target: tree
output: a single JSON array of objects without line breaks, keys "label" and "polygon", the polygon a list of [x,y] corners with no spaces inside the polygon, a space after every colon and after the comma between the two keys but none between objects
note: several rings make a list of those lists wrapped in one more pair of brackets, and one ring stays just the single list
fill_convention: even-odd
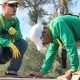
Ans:
[{"label": "tree", "polygon": [[23,3],[20,3],[24,5],[23,6],[29,10],[29,13],[28,14],[30,18],[30,24],[32,25],[37,23],[39,19],[43,18],[43,16],[47,15],[47,12],[41,7],[45,4],[50,3],[54,0],[23,0],[23,2],[21,1],[19,1]]},{"label": "tree", "polygon": [[60,3],[61,5],[60,14],[62,14],[62,15],[69,12],[68,7],[68,1],[70,0],[61,0]]},{"label": "tree", "polygon": [[26,76],[26,72],[28,74],[31,72],[39,72],[41,67],[41,65],[43,61],[44,54],[38,51],[35,45],[28,39],[27,42],[28,40],[28,47],[25,55],[24,56],[21,68],[20,67],[20,71],[21,75]]}]

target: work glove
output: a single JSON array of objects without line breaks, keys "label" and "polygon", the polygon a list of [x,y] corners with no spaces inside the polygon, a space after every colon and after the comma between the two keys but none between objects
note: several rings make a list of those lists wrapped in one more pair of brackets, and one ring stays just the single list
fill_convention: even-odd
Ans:
[{"label": "work glove", "polygon": [[20,53],[17,47],[12,43],[10,43],[9,46],[12,50],[12,55],[14,59],[15,57],[15,59],[19,57],[20,55]]},{"label": "work glove", "polygon": [[10,35],[14,35],[18,33],[17,32],[13,27],[10,27],[8,31],[8,32]]}]

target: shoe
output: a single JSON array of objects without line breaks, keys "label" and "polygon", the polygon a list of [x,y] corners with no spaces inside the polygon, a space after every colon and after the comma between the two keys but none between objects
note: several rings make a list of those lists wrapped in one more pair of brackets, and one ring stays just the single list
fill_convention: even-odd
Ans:
[{"label": "shoe", "polygon": [[12,71],[7,71],[6,73],[5,71],[5,76],[8,77],[18,77],[20,76],[16,73],[18,72]]}]

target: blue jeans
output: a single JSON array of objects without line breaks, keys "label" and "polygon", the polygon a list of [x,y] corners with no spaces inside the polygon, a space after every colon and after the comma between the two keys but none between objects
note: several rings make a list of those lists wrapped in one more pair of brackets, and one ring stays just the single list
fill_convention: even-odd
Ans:
[{"label": "blue jeans", "polygon": [[10,64],[7,69],[7,71],[13,71],[17,72],[20,68],[23,58],[23,56],[25,52],[27,49],[28,43],[23,39],[19,39],[21,40],[18,40],[14,43],[17,48],[19,49],[21,56],[16,59],[12,58],[12,54],[10,50],[10,48],[6,47],[4,47],[4,48],[0,46],[0,61],[3,60],[4,62],[4,57],[7,61],[11,60],[10,63]]}]

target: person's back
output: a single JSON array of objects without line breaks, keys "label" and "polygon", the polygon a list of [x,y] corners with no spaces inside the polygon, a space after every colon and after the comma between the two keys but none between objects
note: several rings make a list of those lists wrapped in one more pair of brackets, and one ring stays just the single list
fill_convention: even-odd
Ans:
[{"label": "person's back", "polygon": [[[60,16],[56,18],[55,17],[54,23],[56,24],[63,21],[67,23],[68,26],[71,30],[74,35],[75,40],[79,40],[80,38],[80,21],[79,17],[72,15],[62,15],[64,16]],[[64,27],[65,27],[65,26],[64,25]]]}]

